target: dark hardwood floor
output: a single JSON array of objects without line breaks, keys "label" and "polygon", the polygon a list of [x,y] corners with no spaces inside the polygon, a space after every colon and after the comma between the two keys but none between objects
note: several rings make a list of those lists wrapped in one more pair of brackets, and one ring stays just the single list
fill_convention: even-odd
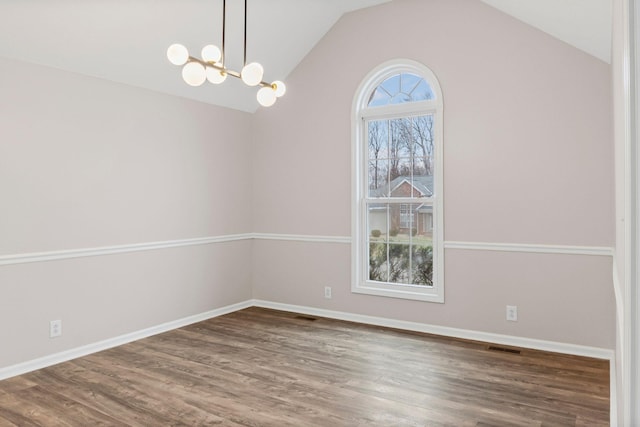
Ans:
[{"label": "dark hardwood floor", "polygon": [[609,423],[609,362],[522,349],[520,353],[489,349],[487,344],[426,335],[256,308],[250,308],[0,382],[0,426],[158,426],[177,425],[275,426],[601,426]]}]

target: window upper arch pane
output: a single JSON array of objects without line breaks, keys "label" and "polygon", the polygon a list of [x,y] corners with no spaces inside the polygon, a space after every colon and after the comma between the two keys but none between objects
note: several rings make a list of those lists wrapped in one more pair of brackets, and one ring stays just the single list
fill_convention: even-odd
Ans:
[{"label": "window upper arch pane", "polygon": [[388,77],[372,90],[367,103],[367,107],[371,107],[406,103],[420,101],[426,101],[435,99],[435,94],[429,83],[423,77],[412,72],[400,71]]},{"label": "window upper arch pane", "polygon": [[383,111],[399,109],[404,111],[415,108],[420,109],[428,108],[443,109],[443,98],[439,82],[432,70],[420,62],[407,59],[394,59],[379,65],[369,72],[360,85],[353,100],[352,110],[355,116],[375,114],[374,111]]}]

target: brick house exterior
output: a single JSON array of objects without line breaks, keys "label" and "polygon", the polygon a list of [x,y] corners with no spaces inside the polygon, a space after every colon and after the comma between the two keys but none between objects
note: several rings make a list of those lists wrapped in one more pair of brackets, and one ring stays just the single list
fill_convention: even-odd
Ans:
[{"label": "brick house exterior", "polygon": [[[400,234],[408,234],[431,235],[433,230],[433,206],[418,202],[407,204],[390,204],[387,214],[387,204],[370,204],[369,215],[369,231],[378,230],[384,235],[388,230],[392,233],[396,231]],[[433,195],[433,176],[398,176],[387,185],[371,192],[372,197],[429,197]]]}]

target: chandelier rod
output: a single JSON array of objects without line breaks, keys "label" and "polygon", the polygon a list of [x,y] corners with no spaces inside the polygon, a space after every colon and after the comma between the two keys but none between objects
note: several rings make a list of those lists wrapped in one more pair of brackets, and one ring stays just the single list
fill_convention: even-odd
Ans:
[{"label": "chandelier rod", "polygon": [[244,67],[247,63],[247,0],[245,0],[244,3],[244,54],[243,65]]},{"label": "chandelier rod", "polygon": [[226,0],[223,0],[223,17],[222,24],[223,22],[222,29],[222,48],[221,63],[223,69],[224,67],[225,61],[226,59],[225,50],[225,46],[226,24]]}]

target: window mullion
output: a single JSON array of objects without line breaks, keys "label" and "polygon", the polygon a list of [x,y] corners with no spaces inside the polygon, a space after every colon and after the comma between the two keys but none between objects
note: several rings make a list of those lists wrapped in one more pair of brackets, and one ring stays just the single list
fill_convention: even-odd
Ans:
[{"label": "window mullion", "polygon": [[397,204],[406,203],[423,204],[427,204],[431,205],[435,202],[435,198],[431,197],[427,198],[413,197],[384,197],[380,198],[366,197],[362,199],[367,203],[386,203]]},{"label": "window mullion", "polygon": [[[437,114],[440,105],[434,101],[424,101],[422,102],[418,102],[403,104],[375,107],[369,108],[360,112],[360,118],[365,120],[376,119],[390,119],[415,116],[420,115]],[[415,104],[423,104],[420,108]]]},{"label": "window mullion", "polygon": [[390,212],[389,207],[390,206],[386,205],[386,224],[385,245],[385,249],[386,271],[386,282],[390,282],[390,241],[389,237],[390,233]]}]

